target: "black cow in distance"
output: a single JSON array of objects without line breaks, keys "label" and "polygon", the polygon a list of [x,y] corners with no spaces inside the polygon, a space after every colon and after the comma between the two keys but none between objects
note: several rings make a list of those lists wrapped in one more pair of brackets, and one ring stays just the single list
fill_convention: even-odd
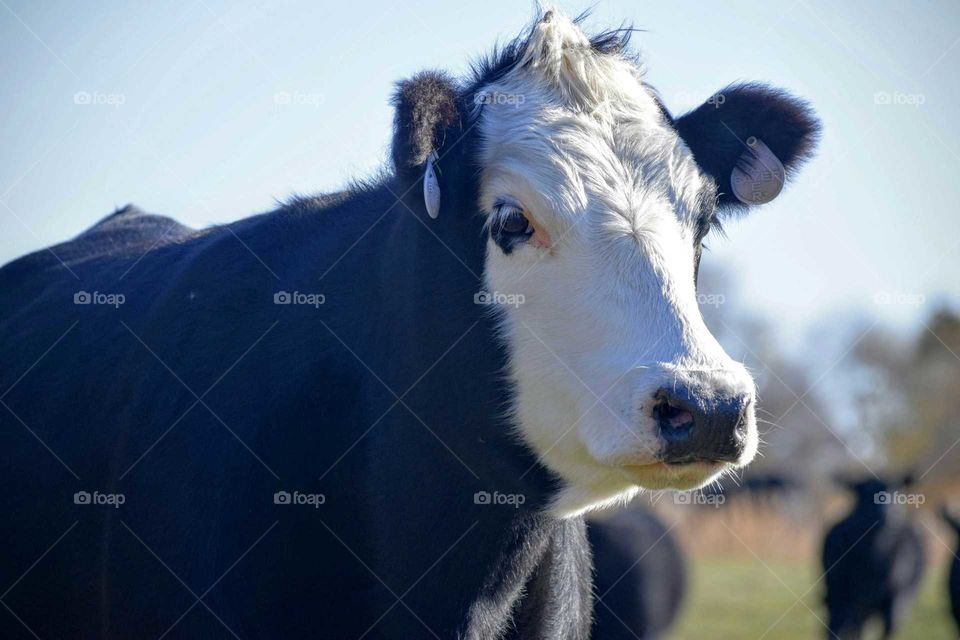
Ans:
[{"label": "black cow in distance", "polygon": [[925,570],[926,558],[922,540],[914,523],[907,519],[904,507],[910,496],[901,491],[912,483],[909,477],[894,481],[886,481],[872,477],[867,480],[842,482],[855,496],[854,509],[829,530],[824,540],[822,557],[826,586],[826,601],[829,617],[829,631],[827,637],[832,639],[851,640],[860,638],[865,624],[870,620],[879,617],[883,625],[883,638],[891,637],[916,595]]}]

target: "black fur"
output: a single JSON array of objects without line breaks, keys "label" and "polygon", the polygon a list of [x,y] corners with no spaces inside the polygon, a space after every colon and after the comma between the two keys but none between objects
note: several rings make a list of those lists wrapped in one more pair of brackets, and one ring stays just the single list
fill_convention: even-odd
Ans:
[{"label": "black fur", "polygon": [[412,168],[420,169],[431,152],[442,147],[448,130],[460,124],[459,92],[454,80],[441,71],[425,71],[399,83],[391,101],[395,109],[392,155],[395,170],[402,173]]},{"label": "black fur", "polygon": [[595,567],[594,637],[605,640],[651,640],[664,637],[680,612],[686,589],[686,573],[683,555],[674,536],[653,513],[635,509],[611,517],[589,522],[588,531]]},{"label": "black fur", "polygon": [[[442,73],[428,72],[398,86],[391,171],[338,193],[297,199],[271,212],[201,231],[127,206],[70,241],[21,258],[0,269],[0,464],[3,554],[0,579],[11,588],[3,602],[41,637],[158,637],[176,625],[171,637],[332,637],[402,638],[427,636],[477,638],[586,638],[591,630],[590,553],[581,519],[560,521],[542,514],[559,483],[517,439],[503,417],[512,397],[503,375],[507,357],[487,308],[473,303],[482,286],[486,237],[477,206],[477,132],[469,121],[476,89],[515,64],[520,40],[507,47],[461,88]],[[422,198],[423,163],[431,151],[438,152],[443,214],[428,220]],[[73,503],[74,492],[124,493],[121,509]],[[320,508],[273,503],[275,491],[325,494]],[[596,55],[622,51],[630,31],[619,30],[593,38]],[[73,304],[78,291],[124,294],[118,307]],[[274,304],[279,291],[324,294],[323,305]],[[483,491],[524,497],[522,506],[477,504],[475,494]],[[32,637],[17,618],[0,616],[0,638]]]},{"label": "black fur", "polygon": [[829,629],[826,638],[845,640],[860,638],[865,624],[872,618],[879,617],[884,625],[884,638],[890,638],[915,597],[925,572],[926,560],[923,542],[914,524],[905,518],[900,509],[876,497],[882,492],[898,491],[905,486],[903,482],[889,483],[871,478],[862,482],[847,483],[857,498],[853,510],[829,530],[824,540],[822,557],[826,586],[826,602],[829,618]]},{"label": "black fur", "polygon": [[[195,601],[179,579],[198,595],[216,584],[203,601],[240,637],[350,637],[391,638],[428,636],[486,638],[492,628],[511,638],[586,638],[591,621],[590,558],[580,519],[562,522],[539,514],[556,491],[556,481],[515,438],[503,416],[511,394],[504,381],[505,355],[487,308],[473,303],[482,283],[485,243],[482,218],[476,212],[475,138],[443,148],[444,199],[451,205],[438,220],[426,220],[421,197],[406,195],[410,209],[395,198],[419,190],[420,174],[401,172],[338,194],[296,200],[272,212],[199,232],[128,206],[70,242],[22,258],[0,269],[0,384],[8,410],[0,406],[5,554],[0,565],[0,580],[10,586],[75,521],[79,523],[4,599],[42,637],[160,637]],[[233,637],[199,604],[175,626],[179,637]],[[399,124],[398,159],[420,157],[426,118]],[[126,495],[120,510],[73,504],[72,495],[82,490]],[[273,494],[282,490],[326,495],[320,509],[273,504]],[[126,295],[120,308],[73,304],[79,290]],[[321,307],[273,304],[280,291],[324,293]],[[522,506],[475,504],[478,491],[524,496]],[[0,616],[0,638],[30,637],[15,617]],[[269,534],[218,583],[220,576],[267,530]],[[404,94],[403,105],[416,114],[420,90]],[[61,456],[69,471],[37,439]]]},{"label": "black fur", "polygon": [[948,580],[948,591],[950,600],[951,612],[959,635],[960,633],[960,519],[944,508],[942,514],[945,521],[949,524],[957,538],[956,548],[953,553]]},{"label": "black fur", "polygon": [[728,86],[715,94],[713,98],[694,110],[676,119],[674,125],[691,150],[701,168],[716,181],[719,191],[719,203],[722,208],[740,209],[746,207],[733,194],[729,178],[740,157],[747,149],[745,141],[753,135],[764,142],[783,164],[789,178],[813,153],[820,135],[820,124],[809,104],[785,91],[760,83],[747,83]]}]

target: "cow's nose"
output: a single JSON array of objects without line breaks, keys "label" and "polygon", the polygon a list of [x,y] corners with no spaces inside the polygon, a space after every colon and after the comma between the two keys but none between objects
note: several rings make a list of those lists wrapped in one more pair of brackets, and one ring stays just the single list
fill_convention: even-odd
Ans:
[{"label": "cow's nose", "polygon": [[744,451],[746,443],[746,415],[752,402],[752,396],[748,394],[724,395],[694,392],[683,386],[669,389],[661,388],[654,396],[653,416],[657,422],[660,436],[665,444],[662,456],[663,462],[674,464],[693,462],[737,462]]}]

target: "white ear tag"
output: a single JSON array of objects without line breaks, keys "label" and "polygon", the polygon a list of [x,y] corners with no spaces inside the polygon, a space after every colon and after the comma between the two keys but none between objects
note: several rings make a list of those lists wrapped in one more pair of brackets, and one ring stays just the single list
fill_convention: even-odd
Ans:
[{"label": "white ear tag", "polygon": [[732,170],[731,177],[732,190],[737,199],[745,204],[756,205],[768,203],[778,196],[783,187],[785,178],[785,170],[783,164],[769,148],[758,138],[752,136],[745,141],[749,149],[740,158],[737,166]]},{"label": "white ear tag", "polygon": [[423,182],[423,192],[426,209],[428,214],[432,219],[436,219],[439,214],[441,193],[436,169],[434,164],[439,158],[434,150],[427,159]]}]

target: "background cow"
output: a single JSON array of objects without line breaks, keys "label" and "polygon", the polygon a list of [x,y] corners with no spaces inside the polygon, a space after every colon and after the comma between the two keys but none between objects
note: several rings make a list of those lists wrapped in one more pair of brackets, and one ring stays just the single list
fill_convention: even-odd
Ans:
[{"label": "background cow", "polygon": [[806,104],[778,90],[752,84],[724,88],[725,96],[676,119],[667,112],[626,50],[628,30],[587,37],[573,21],[550,11],[463,81],[428,71],[398,85],[390,170],[339,194],[295,199],[275,211],[199,232],[128,206],[68,242],[23,257],[0,269],[0,368],[4,557],[0,572],[9,585],[2,635],[57,637],[345,637],[584,638],[591,630],[591,562],[582,513],[630,498],[641,487],[694,487],[750,462],[757,449],[753,383],[745,368],[727,355],[705,327],[697,305],[695,282],[703,238],[728,214],[772,199],[813,147],[819,127]]},{"label": "background cow", "polygon": [[871,619],[878,617],[883,621],[883,638],[890,637],[915,596],[925,570],[926,560],[922,540],[914,524],[906,518],[895,497],[899,491],[912,483],[909,477],[892,483],[874,478],[844,484],[854,493],[855,501],[852,511],[829,530],[824,541],[822,558],[826,581],[826,601],[829,617],[828,638],[852,639],[861,637],[864,625]]},{"label": "background cow", "polygon": [[957,538],[957,542],[955,550],[952,557],[948,581],[948,589],[950,600],[952,614],[959,634],[960,632],[960,519],[953,513],[948,508],[944,507],[942,514],[943,518],[952,528]]},{"label": "background cow", "polygon": [[622,513],[588,521],[588,536],[593,554],[595,570],[594,589],[596,600],[594,619],[594,637],[603,639],[648,640],[663,637],[679,614],[686,589],[686,568],[681,550],[673,534],[651,511],[632,508]]}]

